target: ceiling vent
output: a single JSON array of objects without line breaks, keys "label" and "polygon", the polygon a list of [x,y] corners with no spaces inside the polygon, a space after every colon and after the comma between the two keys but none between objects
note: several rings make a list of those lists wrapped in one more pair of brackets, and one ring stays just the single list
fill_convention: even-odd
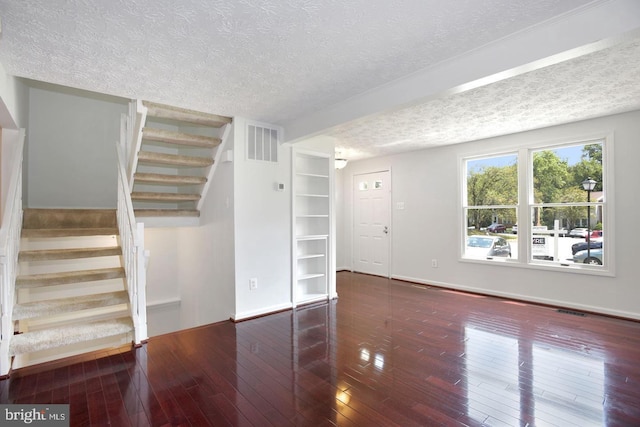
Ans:
[{"label": "ceiling vent", "polygon": [[247,158],[251,160],[263,161],[267,162],[276,163],[278,162],[278,133],[277,129],[268,128],[263,126],[247,125]]}]

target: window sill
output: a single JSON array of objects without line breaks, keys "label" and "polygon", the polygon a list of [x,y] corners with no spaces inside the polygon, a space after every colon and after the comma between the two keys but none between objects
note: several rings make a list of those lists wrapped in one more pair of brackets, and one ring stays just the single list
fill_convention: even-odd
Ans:
[{"label": "window sill", "polygon": [[541,270],[557,272],[589,275],[607,277],[615,277],[615,273],[612,268],[608,268],[596,266],[592,266],[581,264],[576,264],[571,262],[563,263],[558,263],[550,261],[538,261],[524,262],[523,260],[506,258],[480,259],[460,257],[458,261],[466,263],[489,265],[493,266],[522,268],[536,270]]}]

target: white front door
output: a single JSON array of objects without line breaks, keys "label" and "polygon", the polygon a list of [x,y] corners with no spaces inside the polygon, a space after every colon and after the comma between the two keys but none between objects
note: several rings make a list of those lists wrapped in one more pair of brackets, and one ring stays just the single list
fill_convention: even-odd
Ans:
[{"label": "white front door", "polygon": [[389,277],[390,206],[390,171],[383,171],[358,175],[354,176],[353,198],[354,204],[353,265],[354,271],[382,276]]}]

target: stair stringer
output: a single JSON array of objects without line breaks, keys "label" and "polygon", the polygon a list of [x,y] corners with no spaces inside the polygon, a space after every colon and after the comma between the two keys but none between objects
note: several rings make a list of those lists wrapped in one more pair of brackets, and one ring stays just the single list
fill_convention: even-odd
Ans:
[{"label": "stair stringer", "polygon": [[226,124],[223,133],[221,137],[222,141],[216,150],[214,161],[213,165],[209,166],[207,173],[207,180],[204,185],[201,193],[201,197],[197,205],[196,210],[201,211],[204,202],[208,193],[209,188],[212,181],[215,175],[216,170],[221,162],[223,154],[226,150],[226,148],[231,132],[231,128],[232,124]]},{"label": "stair stringer", "polygon": [[[127,165],[129,181],[130,185],[132,185],[135,171],[136,171],[138,163],[138,154],[141,148],[143,136],[143,132],[142,131],[147,118],[148,108],[144,106],[141,100],[135,100],[130,105],[129,123],[133,122],[133,128],[129,134],[131,139],[126,153],[127,158],[131,158],[131,162]],[[135,108],[132,107],[135,103]]]}]

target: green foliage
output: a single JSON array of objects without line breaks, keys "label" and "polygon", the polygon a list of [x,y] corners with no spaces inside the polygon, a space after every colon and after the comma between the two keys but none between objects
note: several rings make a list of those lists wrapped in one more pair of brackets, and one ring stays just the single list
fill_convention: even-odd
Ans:
[{"label": "green foliage", "polygon": [[597,183],[594,191],[602,191],[602,144],[588,144],[583,147],[583,151],[581,161],[570,168],[570,172],[572,176],[572,184],[582,189],[582,181],[589,177],[595,180]]},{"label": "green foliage", "polygon": [[[492,166],[470,171],[467,180],[467,200],[469,206],[514,205],[518,203],[517,165],[511,165],[507,166],[499,167]],[[516,222],[515,214],[508,215],[506,218],[492,211],[484,209],[473,209],[468,212],[470,225],[474,225],[476,229],[489,225],[492,221],[493,215],[498,215],[504,222]]]},{"label": "green foliage", "polygon": [[493,166],[470,172],[467,181],[467,198],[469,206],[508,205],[517,204],[518,200],[517,181],[517,165],[509,165],[511,166],[497,167]]},{"label": "green foliage", "polygon": [[[554,150],[535,151],[533,155],[534,199],[535,203],[573,203],[586,201],[586,194],[582,187],[582,181],[589,177],[598,182],[594,191],[602,191],[602,143],[583,145],[581,160],[570,167],[566,159],[561,159]],[[467,180],[467,196],[468,206],[518,205],[518,187],[517,164],[502,167],[490,166],[470,171]],[[553,227],[554,220],[559,219],[564,220],[569,228],[575,227],[585,216],[585,207],[568,206],[554,208],[536,209],[534,223]],[[516,223],[515,209],[469,209],[469,221],[478,229],[489,224],[494,215],[506,223]]]},{"label": "green foliage", "polygon": [[552,150],[536,151],[533,157],[534,193],[534,198],[537,203],[548,203],[557,201],[562,196],[562,191],[568,187],[570,179],[569,168],[567,161],[560,159]]}]

